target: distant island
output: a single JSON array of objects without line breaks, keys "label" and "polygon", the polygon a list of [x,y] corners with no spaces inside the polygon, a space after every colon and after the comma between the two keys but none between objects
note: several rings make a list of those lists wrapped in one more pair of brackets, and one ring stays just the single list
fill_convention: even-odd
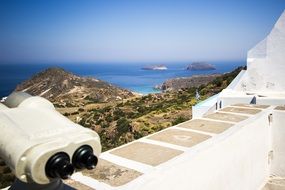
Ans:
[{"label": "distant island", "polygon": [[168,68],[164,65],[149,65],[151,66],[146,66],[141,69],[145,70],[167,70]]},{"label": "distant island", "polygon": [[197,71],[201,71],[212,70],[216,70],[215,66],[211,64],[204,62],[193,62],[193,63],[187,66],[186,70]]}]

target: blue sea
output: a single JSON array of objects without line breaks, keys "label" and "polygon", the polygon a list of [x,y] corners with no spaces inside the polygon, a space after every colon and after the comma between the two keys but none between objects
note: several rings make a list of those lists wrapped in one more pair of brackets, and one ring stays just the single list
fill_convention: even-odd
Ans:
[{"label": "blue sea", "polygon": [[28,79],[38,72],[50,67],[60,67],[77,75],[82,76],[91,76],[108,82],[123,88],[129,89],[129,90],[143,94],[155,93],[160,91],[153,89],[154,86],[163,82],[168,79],[178,77],[185,77],[200,74],[208,74],[229,72],[240,66],[244,66],[246,61],[238,61],[234,62],[208,62],[216,66],[216,70],[208,71],[191,71],[185,70],[188,64],[189,63],[173,63],[165,64],[168,68],[168,70],[142,70],[141,68],[147,65],[152,65],[150,64],[130,64],[114,63],[102,64],[98,63],[90,64],[52,64],[4,64],[0,65],[0,98],[8,95],[15,89],[16,85]]}]

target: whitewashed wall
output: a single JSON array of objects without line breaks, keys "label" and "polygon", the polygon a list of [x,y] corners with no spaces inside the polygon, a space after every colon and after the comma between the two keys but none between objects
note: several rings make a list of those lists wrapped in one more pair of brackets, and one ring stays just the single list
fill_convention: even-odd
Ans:
[{"label": "whitewashed wall", "polygon": [[271,125],[272,131],[272,136],[271,134],[272,142],[272,148],[273,152],[272,157],[272,161],[271,174],[282,177],[285,177],[285,129],[285,125],[284,127],[285,121],[285,110],[281,111],[277,110],[274,110],[273,112],[272,127]]},{"label": "whitewashed wall", "polygon": [[[218,99],[218,104],[220,109],[221,108],[228,106],[236,104],[250,104],[250,103],[254,97],[254,95],[238,94],[237,92],[236,96],[234,92],[231,93],[233,94],[226,94],[222,92]],[[220,106],[221,104],[221,107]]]},{"label": "whitewashed wall", "polygon": [[270,150],[270,129],[268,125],[268,112],[264,111],[248,120],[242,122],[230,129],[220,136],[215,137],[196,146],[189,151],[173,160],[159,166],[157,170],[152,173],[145,175],[121,189],[135,189],[146,190],[155,189],[172,190],[176,189],[183,190],[247,190],[260,189],[261,185],[265,182],[269,174],[268,154]]},{"label": "whitewashed wall", "polygon": [[274,91],[276,92],[285,90],[285,74],[284,76],[285,65],[285,10],[280,17],[272,30],[268,36],[248,52],[248,56],[247,71],[240,86],[236,90],[251,91]]},{"label": "whitewashed wall", "polygon": [[256,99],[256,103],[262,105],[284,105],[285,103],[285,97],[277,97],[271,96],[269,97],[259,97]]}]

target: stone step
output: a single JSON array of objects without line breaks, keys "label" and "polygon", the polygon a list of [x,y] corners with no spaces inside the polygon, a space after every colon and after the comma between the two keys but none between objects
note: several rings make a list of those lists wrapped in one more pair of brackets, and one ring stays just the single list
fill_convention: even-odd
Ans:
[{"label": "stone step", "polygon": [[195,119],[188,121],[181,124],[177,126],[183,128],[196,130],[206,132],[218,134],[223,132],[229,128],[233,126],[233,124],[224,122],[212,121],[207,120],[203,119]]},{"label": "stone step", "polygon": [[205,117],[205,118],[209,118],[211,119],[223,121],[230,122],[240,122],[249,118],[246,116],[239,115],[227,113],[223,113],[217,112],[216,113],[210,114],[206,116]]},{"label": "stone step", "polygon": [[139,142],[135,142],[121,148],[116,149],[110,152],[112,154],[142,163],[153,166],[156,166],[169,160],[183,153],[183,151],[177,150],[174,149],[161,146],[147,143]]},{"label": "stone step", "polygon": [[100,182],[103,182],[109,185],[114,187],[123,185],[135,179],[141,175],[143,174],[139,172],[113,163],[103,159],[99,159],[98,165],[97,165],[95,170],[84,170],[82,173],[83,175],[88,176],[97,180]]},{"label": "stone step", "polygon": [[246,114],[256,114],[260,112],[262,110],[260,109],[250,109],[246,108],[234,107],[228,107],[224,108],[218,111],[229,112],[239,113]]},{"label": "stone step", "polygon": [[193,132],[186,131],[175,129],[168,129],[150,136],[148,139],[165,142],[168,143],[181,146],[188,147],[188,148],[200,143],[210,138],[211,136],[206,135]]},{"label": "stone step", "polygon": [[231,106],[243,107],[248,108],[252,108],[265,109],[269,107],[269,105],[264,105],[250,104],[235,104]]},{"label": "stone step", "polygon": [[70,179],[66,180],[63,182],[71,188],[69,189],[68,187],[67,190],[95,190],[95,189],[85,185],[77,181]]},{"label": "stone step", "polygon": [[285,106],[278,106],[274,109],[276,110],[285,111]]},{"label": "stone step", "polygon": [[285,190],[285,178],[277,177],[270,177],[267,183],[263,188],[262,190]]}]

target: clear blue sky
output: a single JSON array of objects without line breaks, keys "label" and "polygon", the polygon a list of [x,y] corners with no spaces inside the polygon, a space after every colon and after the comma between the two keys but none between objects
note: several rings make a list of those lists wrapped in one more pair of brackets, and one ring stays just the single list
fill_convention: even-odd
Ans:
[{"label": "clear blue sky", "polygon": [[0,63],[15,62],[28,62],[32,63],[51,62],[160,62],[193,61],[240,60],[245,60],[247,51],[268,34],[276,21],[285,8],[285,0],[89,0],[18,0],[0,0]]}]

